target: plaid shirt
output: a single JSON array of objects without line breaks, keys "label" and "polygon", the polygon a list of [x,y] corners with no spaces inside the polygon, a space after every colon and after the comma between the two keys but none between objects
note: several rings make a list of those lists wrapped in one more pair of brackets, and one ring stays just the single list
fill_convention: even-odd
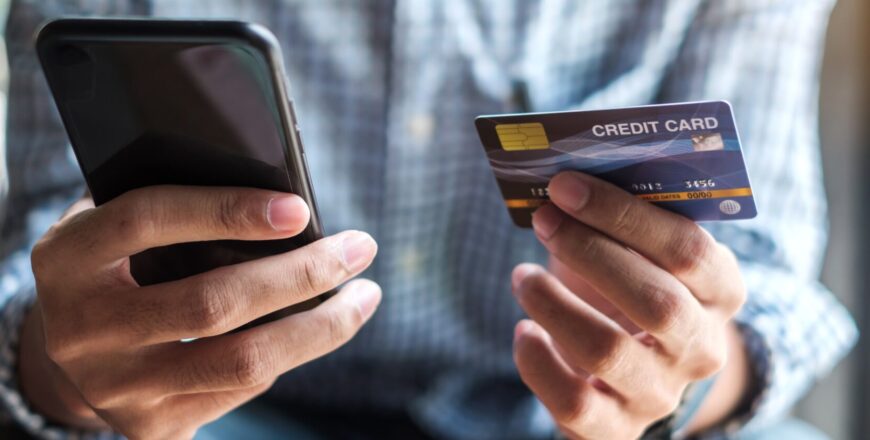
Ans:
[{"label": "plaid shirt", "polygon": [[520,382],[511,355],[512,327],[523,315],[510,294],[509,273],[521,261],[545,262],[546,252],[531,232],[513,227],[473,128],[472,119],[480,113],[590,109],[690,100],[727,99],[734,105],[760,213],[756,220],[704,225],[738,255],[750,297],[737,319],[745,335],[759,385],[749,412],[724,425],[718,434],[761,427],[782,416],[819,376],[824,375],[853,345],[857,330],[846,311],[817,279],[826,239],[825,204],[817,137],[817,89],[821,44],[832,0],[513,1],[499,0],[294,1],[188,0],[23,0],[13,2],[6,34],[11,69],[6,150],[9,182],[0,268],[0,413],[29,431],[45,437],[63,437],[73,433],[50,425],[28,407],[17,389],[15,369],[19,327],[35,292],[28,258],[30,246],[84,187],[34,54],[33,35],[40,21],[62,15],[141,15],[252,20],[269,26],[281,41],[307,147],[307,154],[327,233],[352,228],[369,231],[380,244],[379,257],[366,274],[380,283],[385,294],[380,310],[351,343],[332,354],[288,373],[270,391],[277,397],[331,408],[406,409],[423,428],[447,438],[531,438],[551,436],[554,428],[545,410]]}]

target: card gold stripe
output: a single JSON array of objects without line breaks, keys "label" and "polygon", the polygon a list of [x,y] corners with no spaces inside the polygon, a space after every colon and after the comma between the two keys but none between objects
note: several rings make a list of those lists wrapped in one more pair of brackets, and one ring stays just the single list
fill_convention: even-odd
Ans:
[{"label": "card gold stripe", "polygon": [[545,204],[550,200],[546,199],[506,199],[505,201],[508,208],[536,208],[541,206]]},{"label": "card gold stripe", "polygon": [[[748,187],[740,188],[705,191],[677,192],[650,194],[643,194],[637,195],[638,198],[649,201],[661,202],[693,200],[715,199],[733,197],[752,196],[752,190]],[[548,202],[548,199],[506,199],[505,201],[508,208],[536,208],[541,206]]]},{"label": "card gold stripe", "polygon": [[648,194],[641,194],[636,196],[644,200],[659,202],[692,200],[715,199],[733,197],[752,196],[752,190],[748,187],[739,188],[703,191],[679,192]]}]

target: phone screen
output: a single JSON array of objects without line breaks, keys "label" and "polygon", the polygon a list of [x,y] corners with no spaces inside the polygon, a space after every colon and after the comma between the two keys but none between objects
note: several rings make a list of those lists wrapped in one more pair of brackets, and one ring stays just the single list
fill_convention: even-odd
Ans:
[{"label": "phone screen", "polygon": [[[132,189],[154,185],[243,186],[298,193],[288,170],[288,139],[284,131],[271,68],[263,53],[242,41],[140,41],[132,38],[126,41],[81,38],[61,40],[41,52],[43,64],[72,143],[95,202],[99,205]],[[149,284],[181,278],[216,267],[279,253],[306,244],[312,240],[309,227],[308,233],[290,239],[258,242],[230,241],[179,244],[146,251],[131,258],[131,269],[139,284]]]}]

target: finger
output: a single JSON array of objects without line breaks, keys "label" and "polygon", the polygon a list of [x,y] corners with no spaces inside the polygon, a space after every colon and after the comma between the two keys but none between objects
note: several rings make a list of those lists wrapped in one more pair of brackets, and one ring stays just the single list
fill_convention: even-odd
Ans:
[{"label": "finger", "polygon": [[158,343],[213,336],[228,332],[269,313],[304,301],[330,290],[358,274],[371,264],[377,252],[377,244],[368,234],[357,231],[344,231],[287,253],[224,267],[176,281],[131,289],[127,292],[81,298],[81,308],[88,310],[89,320],[69,324],[75,326],[61,345],[67,357],[74,357],[81,351],[96,345],[107,350],[118,348],[146,346]]},{"label": "finger", "polygon": [[547,271],[557,278],[566,288],[592,307],[619,324],[623,328],[630,334],[635,335],[643,331],[626,316],[612,303],[604,296],[599,293],[588,281],[567,265],[551,255],[546,264]]},{"label": "finger", "polygon": [[[684,282],[702,301],[714,303],[724,295],[724,300],[734,299],[734,289],[727,288],[734,285],[737,270],[736,261],[728,256],[729,252],[701,227],[687,218],[668,211],[643,200],[605,181],[577,172],[564,172],[552,179],[548,188],[553,203],[574,218],[635,250]],[[717,290],[716,286],[725,287]]]},{"label": "finger", "polygon": [[161,186],[155,186],[130,191],[99,207],[79,213],[52,233],[53,250],[70,261],[76,261],[78,272],[84,266],[106,264],[148,249],[176,243],[227,239],[250,240],[265,240],[289,237],[299,234],[308,223],[310,212],[304,201],[295,195],[248,188]]},{"label": "finger", "polygon": [[140,390],[140,395],[147,394],[159,396],[233,390],[253,387],[334,350],[346,343],[373,314],[381,298],[380,288],[373,281],[355,280],[347,285],[336,295],[313,309],[240,332],[202,339],[185,344],[175,344],[157,354],[147,365],[164,365],[160,368],[144,368],[138,376],[141,380],[130,385]]},{"label": "finger", "polygon": [[[684,285],[667,272],[599,232],[567,216],[553,205],[547,205],[538,209],[532,219],[539,238],[552,255],[574,270],[634,322],[637,326],[653,335],[671,349],[678,351],[685,343],[686,335],[692,335],[698,327],[704,310]],[[543,234],[546,229],[549,235]]]},{"label": "finger", "polygon": [[[118,314],[119,326],[129,330],[129,343],[150,344],[194,337],[199,338],[222,334],[274,311],[305,301],[332,289],[358,274],[371,264],[377,252],[377,244],[368,234],[358,231],[345,231],[287,253],[218,269],[161,286],[151,286],[139,289],[134,298],[119,298],[119,302],[127,304],[132,301],[132,306],[125,306],[127,312]],[[106,307],[116,311],[121,308]]]},{"label": "finger", "polygon": [[79,199],[70,206],[62,215],[59,222],[63,222],[67,219],[72,217],[81,212],[94,208],[94,203],[92,199],[88,197]]},{"label": "finger", "polygon": [[574,369],[581,370],[598,378],[621,395],[635,397],[662,394],[667,390],[655,389],[664,384],[652,379],[664,375],[655,353],[644,346],[617,324],[578,298],[551,275],[538,266],[530,265],[521,265],[514,269],[518,287],[514,292],[520,304],[533,320],[544,329],[555,340],[566,363]]},{"label": "finger", "polygon": [[79,261],[79,259],[69,260],[69,253],[62,250],[57,244],[63,245],[69,239],[59,239],[63,237],[68,237],[67,231],[75,227],[76,222],[87,216],[81,213],[92,210],[94,206],[92,198],[81,198],[76,201],[65,210],[58,221],[50,227],[48,231],[36,242],[31,252],[31,261],[34,274],[38,282],[47,275],[58,270],[69,270],[69,261]]},{"label": "finger", "polygon": [[522,380],[539,399],[551,414],[556,422],[572,434],[582,438],[621,438],[616,430],[624,418],[618,401],[597,389],[589,382],[575,375],[559,356],[549,335],[542,328],[532,321],[524,320],[517,325],[514,341],[514,358]]}]

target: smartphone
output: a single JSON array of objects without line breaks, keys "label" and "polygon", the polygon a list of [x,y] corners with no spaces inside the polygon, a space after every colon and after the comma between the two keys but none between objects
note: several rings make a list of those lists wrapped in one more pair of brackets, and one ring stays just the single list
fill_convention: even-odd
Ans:
[{"label": "smartphone", "polygon": [[[82,173],[97,206],[128,191],[152,185],[182,185],[250,187],[294,193],[306,200],[312,213],[308,227],[300,235],[287,239],[260,241],[229,240],[183,243],[146,250],[130,257],[131,273],[141,286],[176,280],[223,266],[289,251],[322,238],[321,224],[308,172],[300,134],[277,39],[264,27],[250,23],[234,21],[63,18],[49,22],[40,29],[36,43],[38,56]],[[298,310],[309,309],[329,297],[330,293],[262,318],[255,323],[276,319]]]}]

